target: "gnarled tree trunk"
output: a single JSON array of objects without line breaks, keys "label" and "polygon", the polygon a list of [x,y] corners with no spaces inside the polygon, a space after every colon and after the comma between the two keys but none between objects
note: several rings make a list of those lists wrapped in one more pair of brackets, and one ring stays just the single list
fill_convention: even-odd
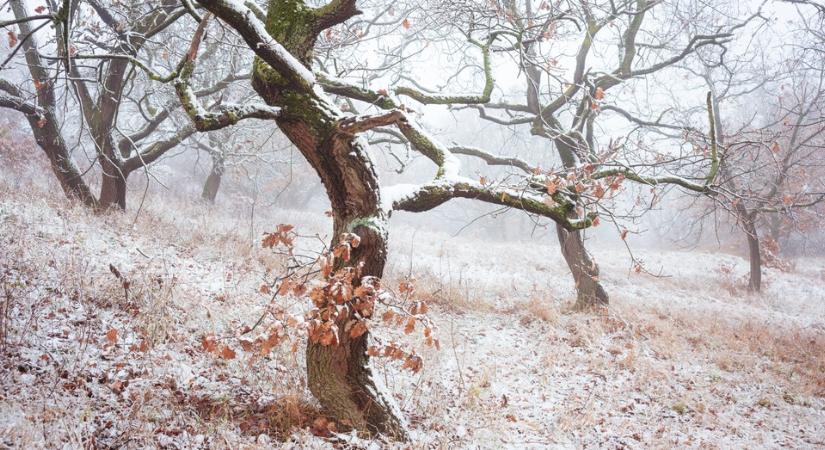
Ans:
[{"label": "gnarled tree trunk", "polygon": [[[370,338],[368,332],[354,339],[342,332],[339,337],[340,343],[336,346],[326,346],[309,341],[307,348],[307,371],[309,387],[313,394],[330,413],[345,425],[375,433],[381,433],[403,440],[408,439],[405,422],[393,399],[386,392],[373,370],[366,352]],[[342,217],[335,213],[334,228],[336,237],[345,232],[354,232],[362,238],[358,248],[354,250],[350,264],[364,263],[363,275],[381,276],[386,259],[386,235],[369,220],[364,221],[356,217]],[[343,321],[338,328],[344,330]]]},{"label": "gnarled tree trunk", "polygon": [[[339,133],[324,120],[316,122],[295,118],[286,118],[278,121],[280,128],[308,159],[322,180],[331,203],[334,223],[333,244],[343,232],[350,232],[359,235],[361,242],[348,264],[354,266],[363,263],[362,275],[382,276],[386,257],[386,219],[381,209],[377,176],[366,153],[357,140]],[[326,346],[310,342],[307,348],[307,373],[310,390],[326,410],[343,424],[357,429],[383,433],[401,439],[407,439],[406,425],[392,399],[386,395],[374,376],[366,353],[369,332],[352,340],[345,332],[339,335],[340,345]],[[310,96],[303,99],[291,92],[293,110],[300,116],[314,108]],[[264,89],[256,76],[254,84],[258,92],[273,93]],[[275,105],[280,106],[277,97],[269,97]],[[338,328],[344,330],[342,322]]]},{"label": "gnarled tree trunk", "polygon": [[72,161],[56,121],[54,114],[47,112],[44,118],[39,118],[35,115],[26,115],[32,130],[36,141],[49,160],[53,172],[66,196],[80,201],[85,205],[93,208],[97,207],[98,202]]},{"label": "gnarled tree trunk", "polygon": [[[585,247],[581,230],[569,231],[559,224],[556,224],[557,234],[562,253],[574,280],[577,297],[574,309],[583,310],[597,306],[605,306],[609,304],[609,297],[599,280],[599,267],[591,258]],[[555,144],[565,168],[569,170],[575,168],[576,162],[574,147],[579,142],[564,136],[556,139]]]},{"label": "gnarled tree trunk", "polygon": [[[320,177],[330,201],[334,221],[333,244],[344,231],[360,235],[361,243],[353,252],[348,265],[356,266],[363,263],[362,274],[380,277],[383,273],[386,256],[386,216],[381,208],[377,174],[362,142],[339,128],[339,122],[344,116],[335,105],[312,90],[295,84],[288,73],[281,73],[256,57],[252,80],[253,87],[268,105],[282,108],[277,125],[303,155]],[[341,332],[338,346],[326,346],[310,342],[307,348],[307,371],[309,388],[324,408],[341,423],[369,433],[379,432],[400,439],[408,439],[405,422],[391,397],[386,394],[372,371],[367,353],[369,333],[354,339]],[[316,38],[324,29],[355,14],[354,1],[337,2],[336,9],[328,13],[341,15],[332,18],[306,5],[300,0],[269,0],[265,31],[308,68]]]},{"label": "gnarled tree trunk", "polygon": [[755,223],[755,219],[751,213],[743,222],[743,227],[747,238],[749,251],[749,279],[748,290],[754,292],[759,292],[761,289],[761,259],[759,238]]},{"label": "gnarled tree trunk", "polygon": [[577,293],[577,299],[574,307],[578,310],[582,310],[609,303],[609,297],[599,281],[599,267],[593,262],[584,245],[581,230],[569,231],[557,223],[556,227],[558,238],[564,258],[573,276]]}]

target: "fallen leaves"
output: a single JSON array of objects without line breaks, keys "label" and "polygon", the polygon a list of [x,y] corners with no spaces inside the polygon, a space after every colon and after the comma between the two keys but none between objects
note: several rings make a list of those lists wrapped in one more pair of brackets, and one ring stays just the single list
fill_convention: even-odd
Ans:
[{"label": "fallen leaves", "polygon": [[224,359],[233,359],[236,357],[236,353],[233,349],[228,346],[224,346],[221,350],[220,356]]},{"label": "fallen leaves", "polygon": [[105,336],[107,341],[112,345],[113,345],[117,344],[118,340],[118,332],[115,328],[111,328],[106,332]]},{"label": "fallen leaves", "polygon": [[234,359],[236,356],[236,351],[227,345],[219,345],[219,344],[215,336],[203,336],[201,339],[201,347],[203,351],[218,356],[223,359]]}]

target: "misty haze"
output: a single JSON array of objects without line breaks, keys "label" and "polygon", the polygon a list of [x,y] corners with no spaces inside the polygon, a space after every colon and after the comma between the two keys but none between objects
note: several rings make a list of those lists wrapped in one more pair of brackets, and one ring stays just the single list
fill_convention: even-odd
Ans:
[{"label": "misty haze", "polygon": [[638,449],[825,448],[825,56],[825,1],[802,0],[0,0],[0,449],[328,449]]}]

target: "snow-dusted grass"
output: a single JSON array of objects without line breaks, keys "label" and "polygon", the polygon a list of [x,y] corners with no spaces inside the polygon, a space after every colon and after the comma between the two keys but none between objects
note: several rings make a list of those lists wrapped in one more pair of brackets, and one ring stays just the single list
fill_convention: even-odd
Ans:
[{"label": "snow-dusted grass", "polygon": [[[379,359],[378,371],[413,425],[416,448],[609,448],[699,448],[816,447],[825,444],[825,260],[799,259],[792,274],[767,269],[765,292],[758,296],[735,292],[747,262],[738,257],[704,252],[641,251],[649,267],[662,268],[665,278],[629,272],[626,255],[620,250],[594,248],[612,301],[610,311],[571,314],[573,287],[554,242],[486,242],[409,227],[393,219],[387,283],[412,274],[417,280],[418,296],[430,302],[442,349],[418,348],[426,362],[422,373],[412,374]],[[34,186],[25,193],[0,182],[0,331],[0,444],[20,448],[58,447],[211,448],[328,447],[332,444],[312,434],[312,422],[321,415],[305,386],[302,343],[282,347],[267,358],[253,358],[241,351],[231,360],[203,352],[201,338],[212,333],[231,343],[239,330],[256,322],[267,300],[257,292],[267,267],[275,266],[275,258],[259,248],[240,213],[171,199],[147,204],[136,221],[132,213],[96,216]],[[257,219],[261,223],[293,223],[304,234],[327,234],[330,220],[319,212],[271,211]],[[110,264],[129,282],[128,290],[111,272]],[[722,263],[734,267],[734,277],[720,272]],[[378,336],[391,332],[377,326]]]}]

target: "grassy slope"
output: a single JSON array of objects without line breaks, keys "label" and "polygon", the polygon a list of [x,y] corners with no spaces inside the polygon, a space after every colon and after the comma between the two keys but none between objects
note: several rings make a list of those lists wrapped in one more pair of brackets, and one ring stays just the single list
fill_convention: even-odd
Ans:
[{"label": "grassy slope", "polygon": [[[610,313],[570,314],[565,311],[573,290],[554,244],[481,242],[403,227],[394,227],[388,279],[397,279],[410,271],[418,277],[418,294],[433,305],[442,351],[422,349],[426,369],[414,376],[380,360],[378,370],[412,422],[418,446],[574,448],[625,446],[640,448],[686,446],[710,448],[825,446],[825,260],[799,260],[792,274],[768,270],[766,293],[756,297],[736,292],[738,282],[717,270],[724,263],[745,271],[745,261],[729,255],[664,251],[646,256],[652,267],[663,267],[668,279],[627,273],[626,255],[612,249],[597,252],[614,302]],[[271,256],[255,248],[234,213],[178,203],[150,205],[133,224],[133,215],[96,217],[35,189],[25,195],[2,185],[0,194],[0,284],[5,312],[0,353],[0,444],[24,448],[90,445],[141,447],[265,448],[280,440],[298,447],[328,446],[310,432],[318,413],[305,388],[300,341],[294,354],[288,344],[267,358],[252,358],[243,352],[229,360],[204,353],[201,337],[214,333],[233,346],[235,332],[259,318],[267,299],[257,293],[265,268],[276,264]],[[322,215],[280,211],[260,220],[294,223],[305,233],[326,233],[327,223]],[[108,267],[116,267],[130,283],[128,295]]]}]

